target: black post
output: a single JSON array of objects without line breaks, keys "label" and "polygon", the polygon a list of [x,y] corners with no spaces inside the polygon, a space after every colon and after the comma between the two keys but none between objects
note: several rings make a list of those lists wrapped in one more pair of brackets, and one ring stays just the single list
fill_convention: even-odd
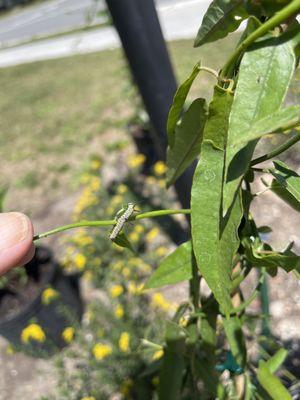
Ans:
[{"label": "black post", "polygon": [[[176,81],[166,47],[153,0],[106,0],[111,15],[115,26],[119,34],[129,64],[154,130],[154,140],[157,152],[160,159],[164,160],[166,156],[167,141],[166,134],[166,122],[170,106],[177,87]],[[185,173],[177,182],[175,186],[179,199],[183,207],[189,207],[190,199],[190,192],[192,177],[192,170]]]}]

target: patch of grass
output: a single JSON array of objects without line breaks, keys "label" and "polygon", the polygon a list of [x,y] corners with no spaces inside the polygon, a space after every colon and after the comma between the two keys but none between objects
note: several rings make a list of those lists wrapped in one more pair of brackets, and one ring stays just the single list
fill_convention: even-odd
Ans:
[{"label": "patch of grass", "polygon": [[[116,147],[116,143],[126,141],[126,127],[130,119],[135,115],[138,105],[136,90],[132,85],[129,72],[121,50],[117,49],[90,54],[80,55],[67,58],[33,63],[0,70],[0,85],[2,93],[0,97],[0,148],[1,170],[0,184],[10,184],[9,201],[10,207],[26,210],[38,210],[42,205],[46,206],[45,201],[51,202],[69,192],[70,185],[82,162],[92,154],[99,153],[105,154],[110,147]],[[232,35],[229,39],[195,49],[192,45],[192,41],[177,41],[169,44],[170,55],[174,65],[178,81],[182,82],[197,61],[201,60],[203,64],[216,69],[220,68],[236,42],[238,35]],[[192,95],[207,97],[211,95],[209,87],[214,78],[203,72],[193,88]],[[38,171],[38,176],[34,175],[34,171]]]}]

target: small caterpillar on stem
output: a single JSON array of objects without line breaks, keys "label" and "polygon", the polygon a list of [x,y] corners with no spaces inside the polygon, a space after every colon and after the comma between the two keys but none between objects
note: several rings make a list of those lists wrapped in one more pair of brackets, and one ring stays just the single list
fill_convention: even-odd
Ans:
[{"label": "small caterpillar on stem", "polygon": [[136,210],[135,209],[135,204],[133,203],[129,203],[128,202],[127,207],[123,213],[118,217],[118,215],[120,212],[117,214],[117,222],[114,227],[110,234],[109,239],[113,241],[114,240],[115,240],[118,235],[122,230],[125,224]]}]

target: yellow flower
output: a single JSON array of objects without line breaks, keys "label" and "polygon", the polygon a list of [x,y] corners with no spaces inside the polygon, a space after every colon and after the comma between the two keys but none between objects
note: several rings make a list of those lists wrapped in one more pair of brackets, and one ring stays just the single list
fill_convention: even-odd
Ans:
[{"label": "yellow flower", "polygon": [[166,247],[162,246],[158,247],[155,251],[155,252],[158,257],[162,257],[166,255],[168,251],[168,249]]},{"label": "yellow flower", "polygon": [[126,278],[128,278],[130,276],[130,272],[131,272],[129,268],[127,267],[125,267],[122,271],[123,276]]},{"label": "yellow flower", "polygon": [[80,253],[75,256],[74,261],[76,266],[79,270],[83,270],[86,264],[86,257],[82,254]]},{"label": "yellow flower", "polygon": [[94,356],[97,360],[102,360],[112,354],[112,348],[110,345],[100,344],[102,343],[99,343],[95,344],[92,350],[92,352]]},{"label": "yellow flower", "polygon": [[120,194],[124,194],[128,191],[128,187],[126,185],[122,184],[120,184],[117,189],[117,192]]},{"label": "yellow flower", "polygon": [[30,340],[32,340],[42,343],[40,342],[44,342],[46,340],[46,336],[42,328],[37,324],[34,323],[29,325],[21,331],[21,341],[24,343],[29,343]]},{"label": "yellow flower", "polygon": [[73,341],[74,337],[75,331],[73,327],[68,327],[64,329],[62,333],[62,337],[66,343],[71,343]]},{"label": "yellow flower", "polygon": [[124,290],[122,286],[120,285],[115,285],[110,288],[110,292],[111,296],[115,298],[120,296],[123,292]]},{"label": "yellow flower", "polygon": [[155,163],[154,168],[154,173],[159,176],[165,174],[167,169],[167,168],[164,162],[160,161],[159,161]]},{"label": "yellow flower", "polygon": [[145,229],[143,225],[138,224],[134,227],[134,231],[139,234],[143,233]]},{"label": "yellow flower", "polygon": [[184,316],[182,316],[179,321],[179,325],[183,327],[186,327],[188,323],[188,317]]},{"label": "yellow flower", "polygon": [[135,231],[132,231],[128,236],[129,240],[134,243],[138,242],[139,238],[139,234]]},{"label": "yellow flower", "polygon": [[119,340],[119,347],[120,351],[124,352],[128,352],[129,351],[130,343],[130,336],[128,332],[123,332],[120,337]]},{"label": "yellow flower", "polygon": [[117,305],[114,311],[114,314],[116,318],[121,319],[124,315],[124,310],[122,306],[121,305]]},{"label": "yellow flower", "polygon": [[91,179],[90,186],[91,190],[95,192],[99,190],[101,186],[101,182],[100,178],[96,177],[94,177]]},{"label": "yellow flower", "polygon": [[136,154],[138,155],[133,155],[129,157],[128,162],[129,167],[133,168],[137,168],[139,167],[145,162],[146,158],[143,154]]},{"label": "yellow flower", "polygon": [[59,293],[55,290],[52,288],[46,288],[42,293],[42,303],[46,305],[50,304],[51,302],[59,296]]},{"label": "yellow flower", "polygon": [[80,399],[82,400],[96,400],[95,397],[91,396],[85,396]]},{"label": "yellow flower", "polygon": [[146,238],[147,241],[151,242],[157,237],[159,233],[159,229],[155,227],[155,228],[152,229],[147,233]]},{"label": "yellow flower", "polygon": [[152,306],[156,308],[159,308],[165,311],[167,311],[170,309],[171,305],[164,297],[161,293],[154,293],[152,297]]},{"label": "yellow flower", "polygon": [[153,353],[152,360],[157,360],[161,358],[164,354],[164,353],[163,349],[159,349],[161,350],[157,350],[154,354]]},{"label": "yellow flower", "polygon": [[91,169],[96,170],[100,168],[102,164],[100,160],[96,159],[94,159],[94,161],[93,159],[91,163],[90,166],[91,164]]},{"label": "yellow flower", "polygon": [[119,260],[115,262],[112,266],[112,267],[115,271],[119,271],[123,268],[124,264],[125,263],[121,260]]},{"label": "yellow flower", "polygon": [[144,284],[137,285],[133,282],[129,282],[128,289],[129,294],[134,295],[141,295],[143,292],[144,288]]}]

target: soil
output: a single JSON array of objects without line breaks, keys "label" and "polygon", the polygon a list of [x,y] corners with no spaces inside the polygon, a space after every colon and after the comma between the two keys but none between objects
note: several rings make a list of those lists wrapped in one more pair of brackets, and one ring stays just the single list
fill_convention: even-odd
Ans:
[{"label": "soil", "polygon": [[0,290],[0,320],[7,317],[11,317],[19,313],[23,309],[36,297],[44,283],[48,268],[42,264],[49,258],[49,252],[42,247],[37,250],[34,259],[28,264],[25,270],[27,277],[26,283],[22,282],[24,278],[22,274],[21,278],[17,275],[12,276],[8,283],[4,288]]}]

